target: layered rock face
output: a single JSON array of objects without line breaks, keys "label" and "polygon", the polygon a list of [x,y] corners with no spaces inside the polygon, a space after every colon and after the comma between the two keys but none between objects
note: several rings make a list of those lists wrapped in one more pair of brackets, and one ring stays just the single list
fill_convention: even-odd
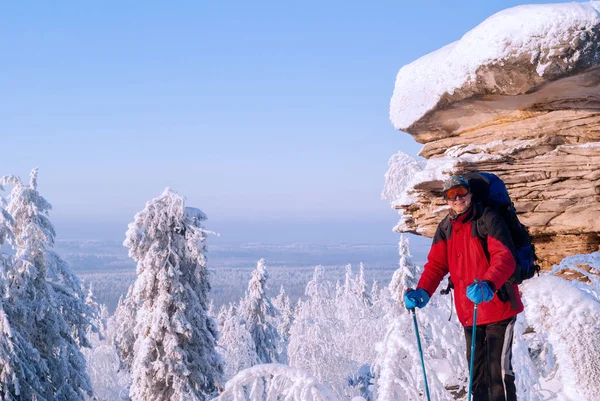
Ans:
[{"label": "layered rock face", "polygon": [[[541,33],[537,42],[535,31],[530,33],[530,40],[507,41],[505,37],[486,37],[485,32],[493,31],[494,24],[506,24],[519,18],[518,13],[493,17],[455,43],[400,70],[391,106],[391,118],[397,128],[409,133],[417,142],[425,144],[420,154],[430,163],[445,166],[434,177],[417,182],[407,189],[417,201],[398,205],[404,216],[397,230],[432,236],[438,223],[447,213],[441,194],[443,180],[447,175],[472,171],[494,172],[504,180],[521,220],[530,230],[543,267],[549,267],[569,255],[600,251],[600,3],[592,2],[584,8],[572,3],[547,14],[552,18],[563,11],[571,25],[562,20],[556,23],[563,25]],[[455,71],[445,71],[444,68],[457,68],[452,61],[474,40],[480,41],[482,46],[495,46],[501,49],[497,58],[487,56],[482,64],[464,63],[464,79]],[[433,84],[427,76],[409,81],[406,75],[428,67],[452,82],[439,85],[419,105],[427,105],[416,113],[412,96],[422,96],[423,88]],[[551,6],[538,6],[541,15]],[[572,18],[575,6],[582,15]],[[525,11],[535,13],[537,7],[531,6]],[[527,48],[517,51],[522,43],[528,43]],[[542,31],[548,25],[540,24]]]}]

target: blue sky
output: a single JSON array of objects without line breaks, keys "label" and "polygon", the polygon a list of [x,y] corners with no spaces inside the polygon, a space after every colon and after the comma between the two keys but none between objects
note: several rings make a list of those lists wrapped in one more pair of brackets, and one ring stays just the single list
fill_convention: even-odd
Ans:
[{"label": "blue sky", "polygon": [[0,68],[0,132],[1,142],[0,173],[26,176],[31,168],[40,167],[39,188],[54,207],[52,216],[61,238],[122,238],[126,225],[145,203],[168,186],[188,197],[188,204],[203,209],[209,216],[208,226],[220,232],[223,241],[262,242],[293,241],[312,242],[394,242],[398,236],[391,231],[397,216],[380,197],[388,158],[399,150],[415,155],[421,147],[409,136],[393,129],[387,118],[396,72],[404,65],[455,40],[497,11],[526,2],[477,0],[456,2],[350,1],[277,1],[79,2],[5,2],[0,5],[0,50],[3,62]]}]

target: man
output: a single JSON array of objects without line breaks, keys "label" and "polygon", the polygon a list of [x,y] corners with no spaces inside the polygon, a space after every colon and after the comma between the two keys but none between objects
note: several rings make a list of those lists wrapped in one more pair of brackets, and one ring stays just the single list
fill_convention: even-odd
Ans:
[{"label": "man", "polygon": [[[517,286],[513,286],[517,308],[511,307],[511,303],[501,301],[496,293],[507,281],[515,270],[512,239],[505,221],[492,208],[484,208],[480,202],[473,202],[468,180],[461,176],[453,176],[445,182],[443,189],[444,197],[450,207],[449,215],[441,222],[437,228],[424,270],[415,290],[409,289],[404,296],[407,309],[421,308],[425,306],[443,278],[448,272],[455,289],[455,306],[459,320],[464,327],[467,349],[467,362],[470,360],[474,305],[478,304],[473,375],[473,401],[516,401],[515,379],[511,364],[513,332],[516,315],[523,310]],[[482,218],[488,234],[485,239],[479,238],[476,222]]]}]

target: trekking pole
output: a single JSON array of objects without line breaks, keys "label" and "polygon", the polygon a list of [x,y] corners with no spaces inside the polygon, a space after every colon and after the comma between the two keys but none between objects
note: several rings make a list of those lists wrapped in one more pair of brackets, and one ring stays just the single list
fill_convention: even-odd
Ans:
[{"label": "trekking pole", "polygon": [[476,322],[477,316],[478,304],[475,304],[474,307],[473,323],[472,330],[472,339],[470,361],[469,387],[468,396],[468,401],[471,401],[472,389],[473,378],[474,360],[475,352],[476,330]]},{"label": "trekking pole", "polygon": [[415,309],[412,309],[413,321],[417,339],[418,348],[420,356],[423,374],[424,375],[425,391],[426,389],[427,400],[430,401],[430,395],[429,391],[427,378],[426,373],[423,354],[421,344],[416,315]]}]

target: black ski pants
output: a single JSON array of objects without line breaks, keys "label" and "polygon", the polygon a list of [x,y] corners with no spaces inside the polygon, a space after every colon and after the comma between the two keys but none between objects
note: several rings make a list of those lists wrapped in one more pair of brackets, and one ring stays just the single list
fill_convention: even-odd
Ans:
[{"label": "black ski pants", "polygon": [[[473,401],[517,401],[516,393],[515,378],[512,368],[512,347],[515,316],[506,320],[495,323],[476,326],[476,340],[473,373]],[[470,364],[472,337],[472,327],[464,327],[467,349],[467,360]]]}]

